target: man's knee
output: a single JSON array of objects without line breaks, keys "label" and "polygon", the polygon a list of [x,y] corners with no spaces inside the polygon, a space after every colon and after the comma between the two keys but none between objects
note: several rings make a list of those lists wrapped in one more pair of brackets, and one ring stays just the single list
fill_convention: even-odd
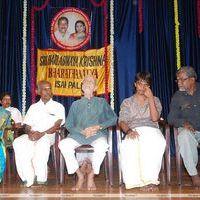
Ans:
[{"label": "man's knee", "polygon": [[102,138],[97,139],[95,142],[94,142],[91,144],[94,148],[95,153],[96,152],[100,152],[98,151],[102,152],[106,152],[108,150],[109,146],[106,139]]},{"label": "man's knee", "polygon": [[196,141],[194,136],[193,133],[192,134],[189,130],[181,128],[181,129],[178,130],[179,134],[178,132],[178,139],[177,137],[179,147],[182,148],[180,147],[184,147],[197,144],[197,141]]},{"label": "man's knee", "polygon": [[186,129],[182,129],[184,128],[178,130],[178,142],[182,142],[183,140],[183,142],[187,141],[190,137],[189,133],[191,133]]},{"label": "man's knee", "polygon": [[74,140],[70,138],[66,138],[66,139],[61,140],[58,145],[58,146],[62,153],[62,151],[67,151],[67,152],[71,151],[75,151],[74,150],[76,147]]},{"label": "man's knee", "polygon": [[38,140],[36,144],[36,149],[42,149],[49,150],[51,145],[50,142],[49,138],[44,136]]},{"label": "man's knee", "polygon": [[13,142],[13,148],[15,149],[19,147],[22,148],[24,143],[25,145],[26,143],[26,142],[28,139],[28,135],[23,135],[21,136],[16,138]]}]

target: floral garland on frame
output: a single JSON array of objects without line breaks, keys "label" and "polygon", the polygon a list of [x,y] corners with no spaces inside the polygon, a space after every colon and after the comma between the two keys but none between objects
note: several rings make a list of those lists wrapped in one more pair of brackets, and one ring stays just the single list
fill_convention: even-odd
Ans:
[{"label": "floral garland on frame", "polygon": [[23,38],[22,36],[23,44],[23,50],[22,67],[22,116],[25,116],[26,108],[26,77],[27,79],[26,75],[26,71],[27,65],[26,66],[27,54],[27,0],[24,0],[23,3]]}]

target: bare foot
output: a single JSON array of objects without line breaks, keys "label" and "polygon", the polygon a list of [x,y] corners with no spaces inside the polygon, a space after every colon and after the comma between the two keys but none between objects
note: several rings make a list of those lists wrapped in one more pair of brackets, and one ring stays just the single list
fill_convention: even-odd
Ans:
[{"label": "bare foot", "polygon": [[78,179],[76,184],[73,188],[72,186],[72,191],[77,191],[83,188],[84,180],[85,182],[84,175],[80,170],[79,168],[76,172],[78,177]]},{"label": "bare foot", "polygon": [[192,180],[193,186],[198,187],[200,187],[200,179],[199,175],[194,175],[196,176],[191,176]]},{"label": "bare foot", "polygon": [[91,172],[88,174],[87,179],[87,188],[89,191],[93,191],[96,190],[96,186],[94,180],[94,173],[92,169]]},{"label": "bare foot", "polygon": [[80,170],[83,174],[85,176],[87,172],[87,162],[85,161],[83,161],[83,163],[80,168]]},{"label": "bare foot", "polygon": [[91,163],[87,163],[86,173],[89,174],[92,172],[92,164]]}]

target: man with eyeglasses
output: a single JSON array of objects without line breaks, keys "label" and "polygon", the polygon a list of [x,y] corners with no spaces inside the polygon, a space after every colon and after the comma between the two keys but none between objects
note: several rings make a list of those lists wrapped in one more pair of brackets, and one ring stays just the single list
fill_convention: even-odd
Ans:
[{"label": "man with eyeglasses", "polygon": [[184,164],[187,171],[191,177],[193,185],[199,187],[200,187],[200,178],[197,171],[198,155],[197,147],[200,140],[200,84],[196,82],[197,78],[197,74],[193,68],[189,66],[185,66],[180,68],[176,74],[179,91],[176,92],[173,97],[171,102],[169,115],[168,116],[168,122],[178,128],[178,140],[179,150],[181,155],[183,159]]}]

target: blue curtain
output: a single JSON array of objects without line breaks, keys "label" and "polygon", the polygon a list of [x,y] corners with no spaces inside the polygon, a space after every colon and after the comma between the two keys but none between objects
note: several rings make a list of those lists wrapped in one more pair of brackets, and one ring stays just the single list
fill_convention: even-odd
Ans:
[{"label": "blue curtain", "polygon": [[199,78],[200,76],[200,38],[198,37],[197,26],[197,8],[196,10],[197,4],[196,6],[197,1],[193,0],[194,1],[181,0],[183,1],[179,1],[179,6],[180,10],[179,14],[180,28],[180,35],[181,41],[180,39],[181,47],[181,54],[182,58],[181,63],[183,65],[189,65],[193,66],[196,70]]},{"label": "blue curtain", "polygon": [[148,71],[152,74],[153,80],[152,87],[154,94],[160,98],[163,106],[163,116],[165,119],[168,112],[171,95],[174,91],[175,87],[174,83],[176,67],[174,32],[174,17],[172,1],[153,1],[143,0],[143,32],[140,34],[138,30],[138,1],[129,0],[119,1],[115,1],[115,41],[117,81],[116,88],[118,88],[117,100],[117,107],[119,111],[119,105],[122,101],[125,98],[132,95],[133,91],[133,82],[136,73],[142,71]]},{"label": "blue curtain", "polygon": [[[143,0],[143,16],[144,30],[140,35],[138,29],[138,0],[115,0],[114,9],[115,7],[115,74],[115,91],[116,111],[119,112],[119,107],[123,99],[131,95],[134,89],[132,85],[136,72],[143,71],[150,71],[153,77],[153,91],[161,100],[163,107],[163,115],[165,118],[169,110],[169,103],[172,95],[176,89],[175,78],[176,66],[174,30],[174,23],[173,0],[163,1],[155,1]],[[1,77],[0,82],[0,92],[7,91],[12,92],[14,105],[21,109],[22,102],[21,97],[22,93],[21,89],[22,83],[22,27],[23,1],[16,1],[9,0],[5,1],[0,1],[1,12],[0,13],[0,63],[1,61],[0,73]],[[91,48],[100,48],[103,44],[103,12],[102,8],[95,8],[89,0],[81,0],[77,1],[69,0],[51,0],[49,4],[45,10],[37,12],[35,18],[37,35],[35,42],[37,48],[49,48],[53,45],[49,35],[49,28],[47,20],[50,14],[50,8],[55,7],[74,6],[80,8],[85,8],[92,12],[92,33]],[[197,32],[196,1],[179,0],[180,38],[182,65],[193,65],[197,71],[200,76],[200,58],[199,39]],[[30,11],[32,6],[41,6],[44,1],[31,0],[28,5],[28,37],[27,42],[28,46],[27,73],[27,108],[30,104],[30,46]],[[74,99],[56,97],[56,99],[62,102],[68,107]]]},{"label": "blue curtain", "polygon": [[[114,38],[115,42],[114,50],[115,54],[115,92],[116,112],[118,113],[120,105],[123,99],[131,96],[134,90],[133,85],[135,74],[140,71],[148,71],[152,74],[153,80],[152,88],[155,95],[159,97],[163,106],[163,111],[162,115],[165,119],[169,111],[169,105],[171,97],[177,88],[174,81],[176,69],[176,57],[174,31],[174,21],[173,0],[143,0],[143,32],[139,35],[138,28],[138,0],[114,0],[115,32]],[[22,100],[22,93],[21,89],[22,83],[22,27],[23,1],[4,0],[0,2],[0,64],[0,92],[7,91],[12,92],[14,105],[21,110]],[[35,43],[37,48],[48,48],[53,47],[49,34],[49,17],[51,8],[56,7],[69,7],[69,6],[88,9],[92,14],[92,31],[91,48],[99,48],[103,46],[103,12],[102,8],[95,8],[89,0],[50,0],[49,5],[42,11],[36,13],[35,18],[37,35],[36,33]],[[193,65],[200,77],[200,41],[197,32],[197,24],[196,1],[178,0],[179,10],[180,34],[181,59],[181,65]],[[41,6],[45,1],[32,0],[28,2],[28,32],[27,45],[28,49],[27,56],[27,109],[31,104],[30,84],[30,11],[32,6]],[[66,97],[55,97],[55,99],[61,102],[66,108],[67,114],[69,107],[74,99]],[[95,1],[100,3],[100,0]]]},{"label": "blue curtain", "polygon": [[6,91],[10,92],[13,97],[13,104],[21,110],[22,102],[22,89],[21,91],[22,85],[22,29],[22,14],[23,14],[22,10],[23,2],[21,1],[3,0],[5,1],[0,1],[0,58],[0,93]]}]

